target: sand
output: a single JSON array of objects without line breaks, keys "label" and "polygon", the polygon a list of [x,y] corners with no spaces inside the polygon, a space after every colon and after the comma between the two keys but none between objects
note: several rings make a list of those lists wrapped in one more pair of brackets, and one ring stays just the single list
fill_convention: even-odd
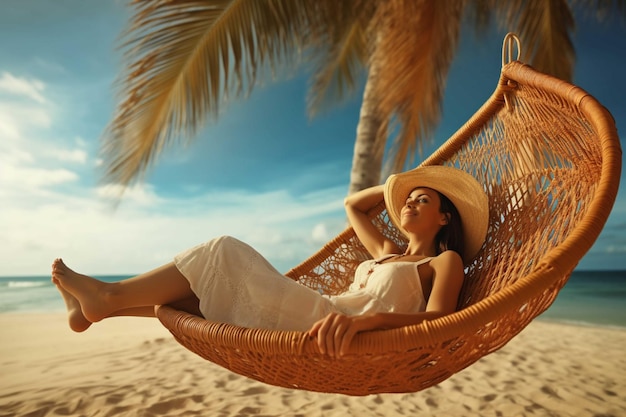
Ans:
[{"label": "sand", "polygon": [[595,416],[626,416],[626,330],[575,326],[536,321],[503,348],[437,386],[417,393],[373,395],[366,397],[355,397],[299,391],[269,386],[232,373],[203,360],[176,343],[156,319],[136,318],[114,318],[97,324],[83,334],[74,334],[67,328],[64,314],[0,314],[0,416],[325,416]]}]

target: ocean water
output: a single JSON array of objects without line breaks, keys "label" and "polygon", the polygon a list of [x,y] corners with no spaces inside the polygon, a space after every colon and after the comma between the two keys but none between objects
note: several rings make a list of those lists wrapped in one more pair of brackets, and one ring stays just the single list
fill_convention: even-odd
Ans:
[{"label": "ocean water", "polygon": [[[560,292],[556,300],[550,308],[538,318],[544,320],[589,325],[626,327],[626,271],[574,271],[568,282]],[[0,277],[0,314],[15,312],[23,313],[30,312],[61,312],[65,310],[64,304],[49,276],[26,276],[22,277]],[[98,276],[97,278],[111,282],[126,278],[128,276]]]},{"label": "ocean water", "polygon": [[626,327],[626,271],[574,271],[566,284],[560,292],[555,301],[540,317],[541,319],[580,324],[590,324],[594,325]]},{"label": "ocean water", "polygon": [[[51,281],[50,276],[23,276],[19,277],[0,277],[0,313],[23,312],[61,312],[65,311],[65,305],[56,287]],[[101,280],[112,282],[127,278],[128,276],[95,276]]]}]

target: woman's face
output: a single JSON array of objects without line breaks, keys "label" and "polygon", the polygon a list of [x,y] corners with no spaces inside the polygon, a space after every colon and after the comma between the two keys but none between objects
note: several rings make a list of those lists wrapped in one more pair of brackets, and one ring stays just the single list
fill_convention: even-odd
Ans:
[{"label": "woman's face", "polygon": [[424,228],[437,230],[447,223],[447,216],[440,212],[440,201],[439,194],[434,190],[424,187],[420,187],[413,190],[407,198],[404,206],[401,211],[401,224],[404,229],[410,232],[418,232]]}]

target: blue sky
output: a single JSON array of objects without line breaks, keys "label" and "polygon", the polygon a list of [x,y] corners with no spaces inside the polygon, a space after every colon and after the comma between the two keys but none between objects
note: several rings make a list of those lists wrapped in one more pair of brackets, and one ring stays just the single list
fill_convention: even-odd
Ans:
[{"label": "blue sky", "polygon": [[[122,64],[117,40],[131,12],[123,1],[105,0],[2,0],[0,7],[0,275],[46,275],[54,257],[62,257],[76,270],[90,274],[133,274],[167,263],[176,252],[218,235],[231,234],[251,244],[283,271],[301,261],[345,227],[342,201],[347,191],[361,93],[311,119],[306,114],[307,73],[302,72],[263,81],[247,99],[227,103],[218,121],[207,125],[190,145],[170,150],[148,174],[144,182],[131,188],[116,211],[110,207],[110,188],[100,182],[99,139],[112,114],[116,100],[113,84]],[[615,20],[601,26],[588,19],[579,20],[574,42],[578,54],[574,82],[599,99],[614,114],[620,132],[626,131],[626,86],[622,79],[626,57],[626,28]],[[495,88],[499,74],[501,42],[505,31],[493,30],[488,38],[477,40],[472,33],[465,33],[449,76],[442,121],[432,145],[425,147],[425,155],[438,146],[478,109]],[[582,269],[626,269],[626,195],[621,191],[605,230],[578,268]]]}]

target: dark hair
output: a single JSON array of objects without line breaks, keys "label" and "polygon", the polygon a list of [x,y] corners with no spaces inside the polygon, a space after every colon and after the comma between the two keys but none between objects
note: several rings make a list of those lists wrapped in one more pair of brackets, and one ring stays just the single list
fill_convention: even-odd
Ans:
[{"label": "dark hair", "polygon": [[439,254],[440,253],[446,250],[453,250],[463,257],[464,249],[464,237],[460,214],[452,202],[444,195],[437,190],[440,200],[440,212],[446,214],[448,218],[448,223],[441,228],[435,237],[435,244]]}]

